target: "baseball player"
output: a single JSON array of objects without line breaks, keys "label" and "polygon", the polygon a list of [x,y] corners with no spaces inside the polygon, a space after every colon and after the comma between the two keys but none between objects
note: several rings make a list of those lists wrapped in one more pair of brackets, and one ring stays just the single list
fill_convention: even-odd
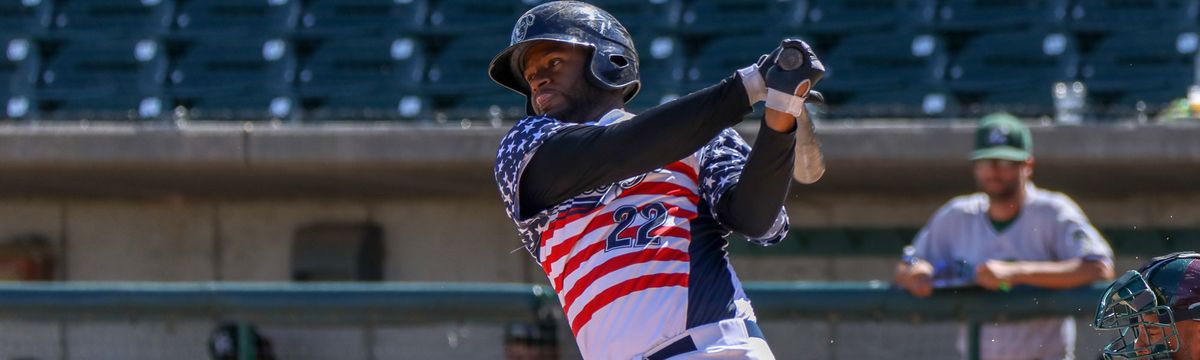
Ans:
[{"label": "baseball player", "polygon": [[[983,118],[976,132],[976,145],[971,157],[974,163],[974,176],[981,192],[955,198],[938,210],[916,237],[911,251],[898,266],[895,282],[920,298],[931,295],[935,278],[960,275],[987,289],[1006,291],[1014,286],[1029,286],[1053,289],[1068,289],[1113,277],[1112,250],[1076,204],[1066,195],[1035,187],[1030,179],[1033,171],[1032,138],[1029,131],[1018,119],[1006,114],[995,114]],[[982,359],[1074,359],[1075,326],[1070,316],[984,324],[980,331],[980,354]],[[964,349],[966,330],[961,329],[958,342],[960,349]]]},{"label": "baseball player", "polygon": [[[788,230],[788,220],[782,205],[790,185],[796,136],[812,136],[812,128],[802,110],[810,89],[825,71],[805,43],[786,39],[780,47],[717,84],[634,116],[622,108],[640,89],[638,55],[628,31],[610,14],[587,3],[564,1],[539,4],[520,17],[512,32],[511,44],[493,59],[488,73],[495,82],[525,96],[530,116],[519,121],[501,141],[494,173],[508,216],[514,221],[526,249],[541,266],[557,294],[583,357],[590,359],[773,359],[747,298],[727,258],[725,236],[735,231],[764,246],[780,241]],[[738,124],[756,102],[765,100],[767,109],[753,150],[729,127]],[[791,61],[776,61],[785,53],[800,54]]]},{"label": "baseball player", "polygon": [[1129,271],[1109,286],[1100,300],[1094,320],[1094,327],[1101,330],[1119,330],[1119,336],[1103,348],[1104,359],[1153,359],[1200,360],[1200,253],[1188,251],[1170,254],[1153,259],[1136,271]]}]

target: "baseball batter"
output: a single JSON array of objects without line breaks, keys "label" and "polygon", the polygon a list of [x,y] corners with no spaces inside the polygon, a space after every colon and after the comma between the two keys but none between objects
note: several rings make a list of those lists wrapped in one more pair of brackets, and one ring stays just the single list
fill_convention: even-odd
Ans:
[{"label": "baseball batter", "polygon": [[[789,229],[783,205],[791,180],[796,139],[812,137],[812,128],[802,110],[810,90],[825,71],[806,44],[786,39],[780,47],[717,84],[634,116],[622,108],[640,90],[638,56],[628,31],[609,13],[586,3],[562,1],[539,5],[518,18],[509,46],[493,59],[489,71],[492,80],[525,96],[530,116],[519,121],[501,141],[494,173],[508,216],[514,220],[526,249],[541,266],[557,294],[585,359],[773,359],[772,355],[725,251],[727,234],[736,232],[763,246],[779,242]],[[730,127],[740,122],[756,102],[766,100],[768,109],[752,150]]]}]

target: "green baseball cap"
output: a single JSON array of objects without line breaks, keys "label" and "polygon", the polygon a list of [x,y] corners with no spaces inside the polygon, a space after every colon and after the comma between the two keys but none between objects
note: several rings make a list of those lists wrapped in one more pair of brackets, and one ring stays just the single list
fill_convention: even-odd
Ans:
[{"label": "green baseball cap", "polygon": [[1031,156],[1033,148],[1032,136],[1028,128],[1017,118],[1007,113],[996,113],[985,116],[981,119],[975,135],[975,147],[971,155],[971,160],[992,159],[1015,161],[1027,161]]}]

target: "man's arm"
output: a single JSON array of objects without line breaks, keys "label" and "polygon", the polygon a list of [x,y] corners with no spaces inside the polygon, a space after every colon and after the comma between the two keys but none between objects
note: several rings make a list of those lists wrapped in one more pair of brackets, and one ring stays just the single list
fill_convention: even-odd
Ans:
[{"label": "man's arm", "polygon": [[[754,145],[735,185],[725,192],[716,205],[716,213],[721,222],[729,229],[748,236],[753,239],[758,239],[772,236],[777,231],[778,217],[786,215],[781,212],[791,183],[796,126],[795,119],[788,116],[789,123],[781,124],[764,119],[756,138]],[[808,122],[807,114],[802,114],[802,122]]]},{"label": "man's arm", "polygon": [[735,75],[714,86],[693,93],[649,110],[626,121],[607,126],[570,126],[547,138],[527,165],[520,183],[522,216],[527,217],[587,190],[644,173],[681,159],[698,150],[724,129],[736,124],[751,110],[749,99],[740,77]]},{"label": "man's arm", "polygon": [[1102,259],[1089,259],[1077,258],[1060,261],[1001,261],[993,260],[976,267],[976,280],[982,286],[991,290],[1001,289],[1007,286],[1024,285],[1052,289],[1066,289],[1078,287],[1102,280],[1113,280],[1115,271],[1109,262]]}]

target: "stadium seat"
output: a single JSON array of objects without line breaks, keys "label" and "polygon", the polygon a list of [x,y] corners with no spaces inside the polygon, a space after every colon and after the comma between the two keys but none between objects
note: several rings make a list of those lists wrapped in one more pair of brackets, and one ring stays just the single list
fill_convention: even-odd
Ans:
[{"label": "stadium seat", "polygon": [[460,38],[447,45],[430,65],[427,77],[427,90],[442,95],[467,95],[490,92],[496,89],[497,85],[489,79],[486,73],[491,60],[497,53],[508,45],[509,36],[499,37],[495,36],[481,37],[473,36]]},{"label": "stadium seat", "polygon": [[817,88],[830,94],[837,93],[884,91],[897,90],[915,86],[929,86],[937,83],[942,78],[948,59],[946,47],[941,39],[935,36],[923,34],[883,33],[852,36],[841,41],[829,54],[822,59],[828,70]]},{"label": "stadium seat", "polygon": [[960,111],[960,103],[953,95],[942,92],[938,89],[916,87],[903,90],[868,92],[855,92],[842,95],[831,94],[826,96],[827,106],[827,117],[835,119],[879,118],[902,118],[911,119],[950,118],[956,116]]},{"label": "stadium seat", "polygon": [[186,37],[215,37],[278,36],[295,27],[300,0],[258,1],[236,0],[177,0],[175,13],[172,25],[174,34]]},{"label": "stadium seat", "polygon": [[526,116],[526,111],[524,97],[516,93],[497,86],[495,90],[486,91],[462,96],[444,96],[440,99],[442,103],[437,105],[435,111],[448,120],[455,121],[462,119],[519,119]]},{"label": "stadium seat", "polygon": [[683,11],[681,29],[685,33],[691,35],[736,34],[758,33],[769,34],[803,21],[804,8],[803,1],[783,0],[715,0],[691,2]]},{"label": "stadium seat", "polygon": [[946,0],[938,7],[935,25],[937,29],[944,31],[978,31],[1021,30],[1035,28],[1047,30],[1057,29],[1066,19],[1068,0]]},{"label": "stadium seat", "polygon": [[291,88],[295,74],[296,61],[292,44],[282,40],[201,41],[182,44],[178,57],[169,75],[170,93],[177,105],[187,109],[187,118],[197,120],[260,120],[274,118],[288,118],[294,114],[296,105],[292,95]]},{"label": "stadium seat", "polygon": [[0,36],[16,36],[41,35],[50,24],[52,5],[50,0],[31,0],[29,1],[8,1],[0,2]]},{"label": "stadium seat", "polygon": [[[322,42],[313,53],[302,61],[297,78],[298,92],[310,113],[309,117],[318,116],[333,119],[353,118],[363,116],[371,118],[402,118],[400,103],[402,99],[419,91],[424,74],[426,61],[423,43],[416,38],[392,38],[350,39]],[[422,105],[419,99],[407,102],[406,114],[410,116],[418,115]],[[416,111],[412,110],[411,106],[417,106]]]},{"label": "stadium seat", "polygon": [[972,39],[953,60],[947,72],[946,86],[951,89],[968,110],[986,112],[992,107],[985,102],[990,99],[1000,101],[1006,106],[1029,99],[1031,108],[1040,108],[1052,99],[1052,90],[1055,82],[1074,80],[1078,72],[1078,55],[1075,40],[1071,37],[1056,33],[1024,32],[985,33]]},{"label": "stadium seat", "polygon": [[1141,31],[1124,33],[1114,33],[1105,38],[1084,58],[1081,73],[1088,92],[1100,98],[1111,98],[1115,100],[1112,106],[1123,107],[1123,110],[1113,108],[1108,111],[1131,111],[1136,101],[1142,101],[1152,108],[1163,105],[1173,99],[1186,97],[1187,87],[1195,80],[1194,58],[1200,45],[1200,36],[1193,32],[1165,31]]},{"label": "stadium seat", "polygon": [[4,36],[0,35],[0,45],[5,51],[5,56],[0,59],[0,106],[4,107],[0,114],[0,119],[23,118],[31,114],[32,110],[29,95],[38,77],[36,69],[40,62],[40,52],[36,48],[36,43],[26,38]]},{"label": "stadium seat", "polygon": [[907,28],[912,29],[919,28],[932,21],[934,9],[932,0],[813,0],[808,6],[806,23],[793,23],[793,28],[806,33],[819,34],[854,34]]},{"label": "stadium seat", "polygon": [[81,119],[124,120],[143,118],[158,118],[165,113],[160,93],[167,62],[166,52],[159,42],[148,40],[129,40],[100,42],[82,41],[45,45],[54,49],[45,57],[35,93],[36,100],[39,108],[47,109],[42,118],[72,120]]},{"label": "stadium seat", "polygon": [[319,0],[307,2],[300,20],[299,28],[302,34],[321,36],[394,36],[404,33],[411,33],[423,26],[428,9],[426,1],[416,0],[403,1],[389,0]]},{"label": "stadium seat", "polygon": [[53,21],[51,26],[53,32],[69,36],[115,38],[142,38],[165,34],[172,20],[171,14],[173,3],[168,0],[63,0],[55,4]]},{"label": "stadium seat", "polygon": [[1089,32],[1102,32],[1125,31],[1132,29],[1149,30],[1153,29],[1174,30],[1194,28],[1199,4],[1194,0],[1142,0],[1138,1],[1120,0],[1076,0],[1070,11],[1070,27],[1076,31]]},{"label": "stadium seat", "polygon": [[675,38],[670,36],[639,36],[634,38],[639,55],[639,67],[642,85],[639,94],[630,103],[629,108],[636,111],[643,110],[657,105],[668,99],[679,96],[687,70],[683,44]]},{"label": "stadium seat", "polygon": [[487,34],[504,34],[506,39],[514,24],[522,13],[537,4],[528,4],[518,0],[497,0],[489,1],[461,0],[438,0],[430,7],[427,30],[432,33],[443,34],[463,34],[477,36]]},{"label": "stadium seat", "polygon": [[703,46],[696,55],[692,56],[685,79],[684,87],[685,93],[708,87],[733,74],[736,70],[754,63],[763,54],[769,52],[779,45],[778,38],[758,36],[728,36],[714,39]]},{"label": "stadium seat", "polygon": [[605,10],[617,18],[629,31],[634,37],[672,31],[679,25],[683,4],[683,0],[603,0],[590,2]]}]

